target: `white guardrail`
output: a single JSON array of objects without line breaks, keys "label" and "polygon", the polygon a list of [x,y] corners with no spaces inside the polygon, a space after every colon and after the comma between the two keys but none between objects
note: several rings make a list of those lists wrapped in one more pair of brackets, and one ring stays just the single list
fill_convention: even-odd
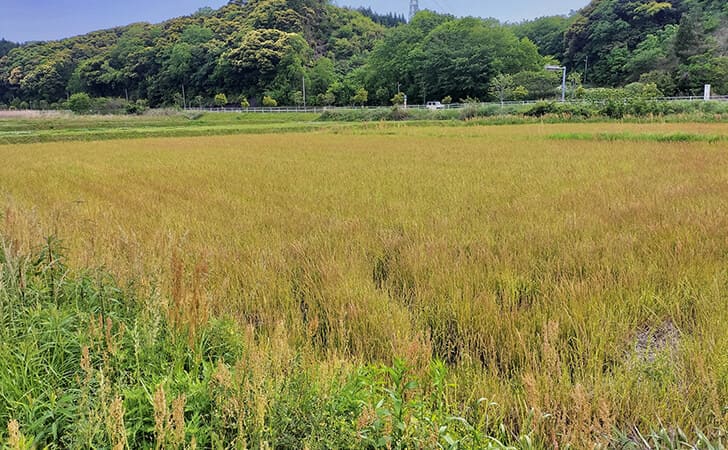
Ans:
[{"label": "white guardrail", "polygon": [[[247,108],[235,107],[189,107],[184,110],[189,111],[194,111],[216,113],[321,113],[329,111],[371,110],[389,108],[389,106],[339,106],[315,107],[288,106],[284,107],[251,107]],[[509,105],[509,106],[534,104],[549,100],[530,100],[528,101],[514,101],[477,103],[476,106],[490,106]],[[682,96],[680,97],[664,97],[652,99],[648,99],[647,101],[671,102],[676,101],[705,101],[704,96]],[[566,103],[575,104],[585,103],[583,104],[603,103],[608,100],[567,100]],[[468,104],[458,103],[453,104],[443,105],[439,110],[457,109],[461,109],[469,105]],[[712,96],[709,101],[728,101],[728,96]],[[408,105],[406,109],[428,109],[427,105]]]}]

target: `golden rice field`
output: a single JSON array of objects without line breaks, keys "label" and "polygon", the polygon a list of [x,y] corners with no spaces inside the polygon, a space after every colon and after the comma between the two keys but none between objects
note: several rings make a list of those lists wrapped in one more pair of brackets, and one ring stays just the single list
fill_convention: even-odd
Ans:
[{"label": "golden rice field", "polygon": [[[73,268],[104,266],[122,280],[154,293],[171,313],[199,323],[210,317],[227,317],[262,341],[282,332],[285,348],[298,353],[325,378],[340,366],[406,359],[416,372],[425,372],[432,358],[442,360],[452,369],[451,395],[465,404],[481,397],[492,403],[494,419],[515,430],[531,427],[543,442],[589,449],[617,431],[629,435],[664,428],[721,438],[728,428],[728,142],[552,139],[563,133],[701,134],[727,136],[725,124],[626,124],[621,123],[458,127],[378,125],[283,134],[0,145],[0,232],[15,248],[30,249],[51,234],[60,238]],[[260,353],[275,347],[260,344]]]}]

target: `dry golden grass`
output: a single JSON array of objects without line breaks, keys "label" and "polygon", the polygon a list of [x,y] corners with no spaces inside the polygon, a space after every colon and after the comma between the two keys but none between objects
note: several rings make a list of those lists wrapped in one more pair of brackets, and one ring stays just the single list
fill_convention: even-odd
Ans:
[{"label": "dry golden grass", "polygon": [[534,410],[534,427],[553,442],[596,443],[617,429],[666,427],[709,430],[725,427],[728,390],[728,145],[721,143],[673,143],[548,140],[553,133],[627,132],[728,134],[723,124],[618,124],[437,127],[372,124],[363,128],[314,133],[0,146],[0,203],[5,211],[0,230],[22,249],[51,233],[61,238],[75,267],[104,265],[125,280],[164,292],[173,318],[194,330],[208,314],[229,316],[251,332],[275,338],[282,333],[291,347],[319,360],[384,361],[403,355],[422,371],[433,356],[448,361],[457,373],[459,399],[486,398],[499,404],[497,416],[515,428]]}]

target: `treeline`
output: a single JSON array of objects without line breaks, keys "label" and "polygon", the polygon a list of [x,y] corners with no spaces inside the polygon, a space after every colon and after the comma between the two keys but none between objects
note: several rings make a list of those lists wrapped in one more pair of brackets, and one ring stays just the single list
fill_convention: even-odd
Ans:
[{"label": "treeline", "polygon": [[135,104],[139,99],[153,107],[177,105],[210,106],[223,97],[228,103],[255,106],[263,104],[296,105],[381,105],[404,102],[419,103],[429,100],[509,100],[554,98],[560,86],[559,74],[543,70],[545,64],[565,64],[569,71],[569,87],[573,93],[584,87],[618,87],[636,83],[665,95],[698,94],[706,83],[712,84],[716,93],[728,93],[728,6],[720,0],[631,1],[595,0],[571,17],[547,17],[512,25],[489,19],[459,18],[423,11],[406,25],[402,16],[335,7],[327,0],[254,0],[233,2],[217,10],[205,8],[195,14],[155,25],[140,23],[53,42],[29,43],[13,49],[14,44],[0,40],[0,106],[55,107],[77,92],[94,97],[120,98]]},{"label": "treeline", "polygon": [[0,39],[0,57],[4,56],[8,53],[14,48],[15,48],[19,45],[15,43],[8,41],[4,39]]},{"label": "treeline", "polygon": [[374,11],[369,7],[361,7],[356,10],[369,18],[374,22],[387,27],[393,27],[407,23],[406,17],[402,14],[389,13],[387,14],[381,14]]}]

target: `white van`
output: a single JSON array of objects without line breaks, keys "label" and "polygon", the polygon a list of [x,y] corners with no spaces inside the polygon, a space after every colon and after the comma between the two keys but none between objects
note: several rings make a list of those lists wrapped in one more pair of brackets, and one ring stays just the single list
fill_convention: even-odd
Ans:
[{"label": "white van", "polygon": [[427,102],[426,107],[427,109],[432,110],[438,110],[445,109],[445,107],[441,102],[437,101],[429,101],[431,102]]}]

